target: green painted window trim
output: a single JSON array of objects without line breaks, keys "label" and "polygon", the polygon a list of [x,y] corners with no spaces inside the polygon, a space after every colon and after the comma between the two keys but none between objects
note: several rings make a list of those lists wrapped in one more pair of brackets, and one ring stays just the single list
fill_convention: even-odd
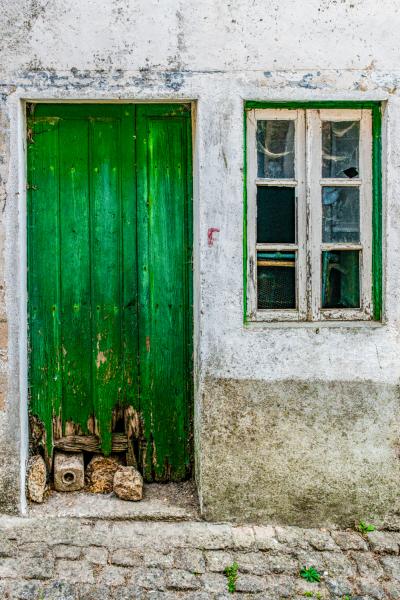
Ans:
[{"label": "green painted window trim", "polygon": [[372,113],[372,177],[373,210],[372,225],[373,230],[372,253],[372,277],[373,321],[380,321],[382,317],[382,134],[382,103],[377,101],[317,101],[281,102],[245,101],[244,106],[244,174],[243,178],[244,194],[243,255],[243,316],[245,324],[249,323],[247,312],[247,210],[248,206],[247,191],[247,111],[255,109],[325,109],[329,108],[338,109],[370,109]]}]

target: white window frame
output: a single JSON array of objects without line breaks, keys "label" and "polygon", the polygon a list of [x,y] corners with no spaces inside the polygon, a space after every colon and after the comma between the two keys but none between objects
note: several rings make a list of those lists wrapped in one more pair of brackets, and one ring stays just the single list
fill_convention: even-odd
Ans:
[{"label": "white window frame", "polygon": [[[252,321],[348,321],[370,320],[373,313],[372,300],[372,112],[367,109],[277,109],[255,109],[247,111],[247,318]],[[358,250],[360,254],[360,308],[338,309],[322,309],[321,304],[321,258],[323,250]],[[257,251],[288,251],[297,253],[296,270],[296,309],[257,309]],[[275,186],[296,187],[296,244],[258,244],[256,239],[257,225],[257,190],[258,186]],[[270,179],[257,177],[257,157],[256,134],[258,120],[293,120],[295,124],[295,179]],[[333,121],[360,121],[360,143],[359,176],[351,179],[335,178],[322,178],[322,160],[321,127],[324,120]],[[322,189],[326,186],[343,186],[357,187],[360,191],[360,243],[322,243]]]}]

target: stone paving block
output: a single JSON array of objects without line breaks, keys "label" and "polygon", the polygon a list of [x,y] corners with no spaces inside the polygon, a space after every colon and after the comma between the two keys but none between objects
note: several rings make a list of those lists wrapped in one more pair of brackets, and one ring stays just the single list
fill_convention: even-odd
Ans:
[{"label": "stone paving block", "polygon": [[54,581],[46,583],[42,581],[22,581],[14,583],[10,594],[10,600],[78,600],[79,596],[78,589],[66,582]]},{"label": "stone paving block", "polygon": [[323,572],[325,569],[325,564],[322,552],[299,550],[301,551],[295,551],[295,557],[298,562],[299,571],[304,567],[315,567],[318,571]]},{"label": "stone paving block", "polygon": [[[104,584],[86,585],[79,585],[79,600],[112,600],[112,588]],[[133,600],[133,596],[131,596],[132,600]],[[126,588],[124,586],[122,589]]]},{"label": "stone paving block", "polygon": [[6,537],[0,534],[0,557],[10,557],[15,555],[17,545],[15,541],[12,541]]},{"label": "stone paving block", "polygon": [[[184,597],[180,592],[179,594],[175,591],[146,591],[148,592],[143,592],[145,600],[177,600],[175,599],[180,598]],[[131,598],[127,598],[127,600],[131,600]]]},{"label": "stone paving block", "polygon": [[326,572],[327,571],[330,576],[341,576],[350,577],[356,575],[356,570],[352,563],[347,556],[342,553],[338,552],[322,552]]},{"label": "stone paving block", "polygon": [[365,539],[359,534],[355,532],[349,531],[332,531],[331,533],[332,537],[336,543],[341,549],[346,551],[351,550],[368,550],[368,545]]},{"label": "stone paving block", "polygon": [[126,578],[129,574],[129,569],[119,566],[112,565],[108,565],[103,567],[98,577],[98,582],[110,586],[120,586],[125,584]]},{"label": "stone paving block", "polygon": [[6,598],[9,598],[11,600],[30,600],[42,597],[44,596],[44,585],[43,581],[15,581],[9,589]]},{"label": "stone paving block", "polygon": [[278,541],[275,536],[275,529],[271,526],[253,526],[254,535],[255,543],[256,548],[260,550],[270,550],[274,549],[280,545]]},{"label": "stone paving block", "polygon": [[388,597],[392,600],[400,600],[400,582],[392,581],[385,581],[381,584],[386,593]]},{"label": "stone paving block", "polygon": [[56,564],[56,574],[59,579],[74,583],[94,583],[94,579],[92,566],[85,561],[76,561],[64,559],[59,559]]},{"label": "stone paving block", "polygon": [[398,554],[399,550],[399,544],[397,540],[397,536],[389,532],[374,531],[368,534],[367,540],[372,551],[378,553]]},{"label": "stone paving block", "polygon": [[205,573],[205,562],[203,552],[199,550],[185,548],[187,549],[179,549],[175,550],[173,554],[174,558],[174,564],[175,568],[189,571],[193,573]]},{"label": "stone paving block", "polygon": [[382,567],[377,558],[373,553],[369,552],[353,552],[355,551],[349,553],[349,555],[356,563],[358,572],[360,576],[365,577],[373,577],[377,579],[383,576],[384,572]]},{"label": "stone paving block", "polygon": [[357,590],[358,594],[362,596],[366,596],[372,598],[376,600],[385,600],[386,596],[382,586],[377,582],[372,581],[369,579],[363,578],[358,580],[357,585]]},{"label": "stone paving block", "polygon": [[19,546],[19,552],[26,555],[30,557],[45,557],[52,553],[48,544],[44,542],[29,542],[23,544]]},{"label": "stone paving block", "polygon": [[89,562],[94,564],[103,565],[107,564],[108,558],[108,551],[105,547],[90,546],[82,549],[82,553],[85,559]]},{"label": "stone paving block", "polygon": [[57,581],[53,581],[45,585],[44,591],[40,600],[60,600],[81,600],[80,593],[80,585],[73,585],[67,582]]},{"label": "stone paving block", "polygon": [[225,594],[227,591],[227,580],[226,576],[218,573],[206,573],[200,577],[201,585],[203,590],[211,594]]},{"label": "stone paving block", "polygon": [[55,558],[63,558],[73,560],[79,559],[82,552],[82,548],[74,545],[59,544],[52,547],[53,554]]},{"label": "stone paving block", "polygon": [[[195,523],[189,527],[187,523],[183,523],[182,526],[186,526],[185,544],[179,544],[181,546],[197,548],[203,550],[209,549],[210,550],[215,549],[213,550],[232,548],[233,542],[232,526],[225,524]],[[235,538],[239,539],[240,534],[237,533]]]},{"label": "stone paving block", "polygon": [[329,532],[316,529],[309,529],[304,531],[304,535],[305,539],[309,542],[310,546],[315,549],[321,551],[336,551],[340,549],[332,537]]},{"label": "stone paving block", "polygon": [[[123,585],[125,586],[120,586],[109,588],[110,598],[113,600],[148,600],[150,597],[156,599],[157,597],[161,598],[161,596],[157,596],[157,594],[161,594],[164,592],[149,592],[142,589],[138,589],[137,586],[131,585]],[[99,600],[104,600],[100,595]]]},{"label": "stone paving block", "polygon": [[292,598],[295,592],[295,580],[293,577],[283,576],[266,576],[266,584],[265,593],[275,599],[278,598]]},{"label": "stone paving block", "polygon": [[146,567],[167,568],[172,568],[174,565],[174,555],[171,553],[156,552],[158,551],[155,550],[151,551],[146,551],[143,556],[143,562]]},{"label": "stone paving block", "polygon": [[253,527],[233,527],[232,530],[233,547],[240,549],[249,549],[255,547],[255,535]]},{"label": "stone paving block", "polygon": [[207,570],[213,572],[223,572],[226,567],[230,565],[234,562],[233,554],[228,552],[222,551],[205,551],[206,566]]},{"label": "stone paving block", "polygon": [[400,581],[400,557],[396,556],[385,556],[381,557],[380,561],[383,568],[387,577],[395,579],[396,581]]},{"label": "stone paving block", "polygon": [[305,530],[297,527],[276,527],[275,530],[277,539],[280,543],[288,545],[293,548],[306,549],[310,548],[309,544],[305,537]]},{"label": "stone paving block", "polygon": [[266,590],[267,586],[266,579],[255,575],[243,575],[239,573],[239,575],[236,584],[236,590],[239,592],[261,592]]},{"label": "stone paving block", "polygon": [[18,559],[8,558],[0,559],[0,578],[25,579],[49,579],[53,577],[54,573],[54,561],[53,559],[22,557]]},{"label": "stone paving block", "polygon": [[297,560],[294,558],[285,554],[280,554],[276,555],[257,552],[243,553],[244,552],[236,554],[235,559],[239,566],[239,571],[257,575],[264,575],[268,573],[276,573],[297,574],[299,570]]},{"label": "stone paving block", "polygon": [[160,569],[137,569],[129,569],[129,575],[128,584],[137,589],[154,590],[165,590],[165,576],[164,572]]},{"label": "stone paving block", "polygon": [[0,578],[12,578],[14,579],[19,578],[23,579],[23,574],[19,574],[19,564],[16,558],[7,558],[0,559]]},{"label": "stone paving block", "polygon": [[167,572],[166,577],[166,586],[168,589],[181,590],[196,590],[201,588],[201,581],[198,575],[195,575],[191,572],[179,569],[172,569]]},{"label": "stone paving block", "polygon": [[339,597],[341,598],[346,595],[351,595],[353,590],[353,586],[347,579],[338,577],[339,578],[333,577],[324,577],[323,581],[331,595],[335,597]]},{"label": "stone paving block", "polygon": [[[122,548],[119,548],[112,553],[110,559],[111,563],[121,566],[141,566],[143,563],[143,559],[142,555],[137,552],[139,551]],[[154,551],[151,552],[154,554]]]}]

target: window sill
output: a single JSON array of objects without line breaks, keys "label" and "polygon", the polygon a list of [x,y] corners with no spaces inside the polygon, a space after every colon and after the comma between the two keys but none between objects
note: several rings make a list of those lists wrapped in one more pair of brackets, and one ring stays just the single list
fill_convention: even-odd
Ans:
[{"label": "window sill", "polygon": [[272,329],[314,329],[317,334],[320,329],[371,329],[375,329],[385,327],[386,323],[382,321],[371,321],[362,320],[358,321],[276,321],[272,322],[264,321],[244,321],[244,330],[249,331],[256,331]]}]

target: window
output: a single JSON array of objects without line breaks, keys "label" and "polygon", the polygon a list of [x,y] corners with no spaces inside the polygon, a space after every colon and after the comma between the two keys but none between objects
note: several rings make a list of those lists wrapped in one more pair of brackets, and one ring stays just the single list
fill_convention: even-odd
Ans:
[{"label": "window", "polygon": [[247,111],[247,263],[247,317],[257,321],[280,321],[367,320],[372,318],[372,246],[373,242],[372,221],[372,112],[368,109],[300,109],[253,109]]}]

